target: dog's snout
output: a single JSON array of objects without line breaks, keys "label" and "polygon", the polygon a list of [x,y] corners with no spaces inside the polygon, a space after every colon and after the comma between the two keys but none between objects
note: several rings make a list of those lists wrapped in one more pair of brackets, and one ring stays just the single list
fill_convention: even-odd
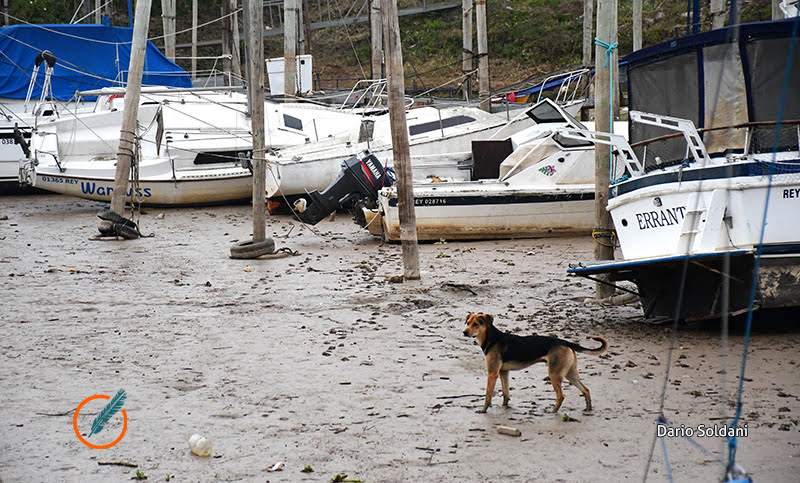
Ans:
[{"label": "dog's snout", "polygon": [[465,336],[469,336],[469,332],[466,330],[464,330],[463,333]]}]

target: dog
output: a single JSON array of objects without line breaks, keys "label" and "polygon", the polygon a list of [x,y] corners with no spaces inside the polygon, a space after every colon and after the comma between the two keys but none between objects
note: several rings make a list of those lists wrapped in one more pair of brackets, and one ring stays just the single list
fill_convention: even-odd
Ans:
[{"label": "dog", "polygon": [[552,412],[557,412],[562,404],[564,397],[561,385],[564,377],[580,390],[586,400],[585,413],[592,410],[591,397],[588,388],[583,384],[578,375],[576,351],[597,354],[605,352],[609,345],[604,337],[591,337],[602,345],[595,349],[586,348],[574,343],[558,338],[534,335],[521,336],[501,331],[493,325],[493,315],[479,313],[470,313],[467,317],[464,335],[475,339],[484,352],[488,376],[484,405],[480,413],[485,413],[491,404],[496,382],[499,377],[501,381],[503,396],[503,407],[507,406],[510,399],[509,390],[509,371],[523,369],[538,362],[547,362],[549,378],[556,392],[556,402]]}]

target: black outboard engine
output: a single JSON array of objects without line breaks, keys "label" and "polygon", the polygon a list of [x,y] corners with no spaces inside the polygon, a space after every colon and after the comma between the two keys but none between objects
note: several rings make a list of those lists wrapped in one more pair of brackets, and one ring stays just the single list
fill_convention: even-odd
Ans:
[{"label": "black outboard engine", "polygon": [[377,157],[367,150],[349,158],[342,163],[342,171],[336,179],[321,193],[316,190],[297,200],[294,204],[296,215],[304,223],[314,225],[340,207],[350,210],[358,219],[361,209],[367,201],[377,202],[379,189],[394,185],[394,180],[388,170],[384,169]]}]

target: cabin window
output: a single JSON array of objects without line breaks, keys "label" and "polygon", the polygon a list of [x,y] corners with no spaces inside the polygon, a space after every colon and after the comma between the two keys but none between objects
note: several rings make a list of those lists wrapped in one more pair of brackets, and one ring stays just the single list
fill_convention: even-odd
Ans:
[{"label": "cabin window", "polygon": [[553,140],[557,142],[561,146],[564,148],[571,148],[592,147],[594,143],[584,140],[580,140],[566,137],[559,133],[553,135]]},{"label": "cabin window", "polygon": [[194,162],[195,165],[204,165],[228,163],[235,163],[239,161],[239,153],[235,151],[226,151],[222,152],[212,152],[200,153],[195,157]]},{"label": "cabin window", "polygon": [[415,125],[409,127],[409,134],[412,136],[432,131],[474,122],[475,118],[463,115],[461,115],[443,119],[440,121],[433,121]]},{"label": "cabin window", "polygon": [[303,124],[301,119],[288,115],[284,114],[283,116],[284,122],[284,126],[288,128],[297,130],[302,131],[303,129]]},{"label": "cabin window", "polygon": [[542,103],[530,109],[527,113],[528,116],[538,124],[547,123],[552,123],[556,122],[561,123],[565,122],[566,120],[554,106],[547,102],[542,102]]}]

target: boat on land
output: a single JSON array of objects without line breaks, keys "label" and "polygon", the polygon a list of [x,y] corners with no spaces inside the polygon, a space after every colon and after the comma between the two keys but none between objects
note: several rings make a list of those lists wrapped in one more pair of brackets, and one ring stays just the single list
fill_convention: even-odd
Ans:
[{"label": "boat on land", "polygon": [[[185,205],[221,203],[249,199],[252,194],[252,140],[246,94],[229,90],[143,88],[139,106],[136,137],[138,162],[132,172],[127,201],[153,205]],[[49,191],[100,201],[109,201],[113,192],[119,136],[124,104],[124,88],[107,88],[83,93],[97,97],[94,111],[73,116],[63,116],[37,124],[31,139],[31,157],[20,165],[20,182]],[[278,149],[342,135],[359,127],[362,119],[359,115],[335,109],[295,103],[280,104],[268,101],[265,107],[266,142],[269,149]]]},{"label": "boat on land", "polygon": [[[591,233],[595,223],[595,180],[594,169],[595,145],[578,132],[589,132],[589,128],[570,115],[564,108],[546,97],[526,112],[535,125],[503,139],[472,142],[473,180],[438,182],[430,180],[416,182],[413,186],[417,235],[419,240],[521,238]],[[388,241],[400,241],[400,233],[397,188],[393,186],[380,190],[375,209],[365,208],[363,222],[372,234],[381,236]],[[614,128],[624,137],[627,125],[618,122]]]},{"label": "boat on land", "polygon": [[[474,107],[454,106],[437,107],[421,106],[408,108],[406,114],[408,128],[412,175],[415,180],[434,178],[469,179],[471,170],[471,159],[470,142],[476,139],[487,139],[499,135],[509,135],[533,124],[528,117],[519,117],[510,120],[505,113],[491,114]],[[341,162],[358,152],[369,151],[379,159],[382,165],[389,168],[393,167],[393,160],[390,121],[387,113],[374,116],[365,116],[361,128],[344,137],[281,150],[267,156],[267,196],[281,201],[283,197],[293,198],[315,190],[321,191],[334,181],[341,170]]]},{"label": "boat on land", "polygon": [[[624,259],[616,262],[581,262],[567,272],[589,278],[606,273],[612,282],[632,281],[642,302],[644,316],[695,320],[749,311],[752,293],[754,308],[797,308],[800,304],[800,228],[795,215],[800,204],[800,45],[796,36],[795,19],[736,26],[689,36],[628,55],[629,100],[631,109],[630,141],[636,157],[615,158],[608,205]],[[787,62],[791,51],[795,57]]]},{"label": "boat on land", "polygon": [[[35,123],[84,110],[91,110],[91,98],[78,99],[77,92],[111,86],[122,86],[126,80],[132,34],[131,28],[81,24],[60,24],[38,25],[23,24],[0,28],[0,140],[0,191],[18,187],[19,163],[27,157],[22,145],[29,142]],[[191,87],[188,73],[165,57],[152,43],[148,41],[143,84],[176,87]]]}]

